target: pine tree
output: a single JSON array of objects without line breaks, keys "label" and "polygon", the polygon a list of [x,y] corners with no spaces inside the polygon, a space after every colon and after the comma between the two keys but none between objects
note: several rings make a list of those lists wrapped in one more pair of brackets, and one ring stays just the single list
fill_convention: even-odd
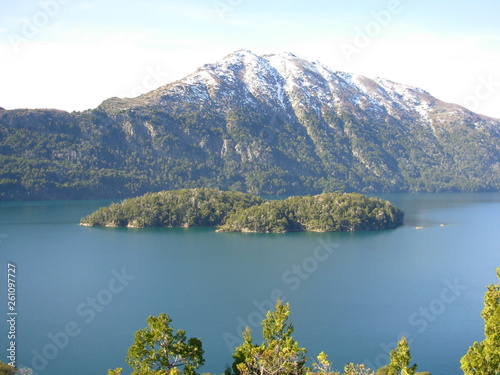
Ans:
[{"label": "pine tree", "polygon": [[484,308],[481,314],[485,324],[485,339],[480,343],[476,342],[471,346],[466,354],[461,360],[461,368],[465,375],[496,375],[500,374],[500,267],[497,267],[497,274],[499,281],[497,285],[492,284],[487,287],[484,299]]},{"label": "pine tree", "polygon": [[[202,344],[200,340],[196,338],[191,338],[187,340],[185,331],[179,329],[174,335],[174,330],[170,326],[171,318],[162,312],[158,317],[150,316],[147,320],[148,328],[138,330],[135,334],[134,344],[129,348],[127,362],[134,371],[133,374],[150,375],[178,374],[191,375],[196,375],[195,370],[202,366],[204,362]],[[182,372],[178,369],[182,368]]]},{"label": "pine tree", "polygon": [[403,336],[395,349],[391,351],[390,356],[390,362],[388,366],[388,375],[414,375],[416,370],[416,364],[410,367],[408,367],[411,360],[410,349],[406,337]]},{"label": "pine tree", "polygon": [[312,364],[313,368],[315,371],[308,371],[307,375],[341,375],[337,372],[333,372],[331,368],[331,364],[329,360],[328,359],[328,355],[327,355],[323,352],[321,352],[317,357],[317,361],[319,361]]},{"label": "pine tree", "polygon": [[259,346],[253,343],[251,333],[248,327],[244,333],[244,341],[242,345],[237,348],[233,356],[235,360],[233,367],[236,374],[247,375],[303,375],[306,371],[305,365],[306,361],[305,352],[305,348],[299,348],[298,343],[292,338],[293,326],[288,320],[290,312],[290,308],[288,303],[284,305],[278,300],[274,311],[269,311],[266,317],[262,323],[264,342]]}]

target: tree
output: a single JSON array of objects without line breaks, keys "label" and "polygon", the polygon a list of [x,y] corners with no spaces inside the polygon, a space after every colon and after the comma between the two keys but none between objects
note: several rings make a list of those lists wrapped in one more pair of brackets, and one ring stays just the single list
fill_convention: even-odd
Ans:
[{"label": "tree", "polygon": [[484,299],[484,308],[481,315],[485,323],[485,339],[480,343],[476,342],[471,346],[466,354],[461,360],[461,368],[465,375],[496,375],[500,374],[500,267],[497,267],[497,274],[499,281],[497,285],[491,284],[487,287]]},{"label": "tree", "polygon": [[[202,344],[198,338],[191,338],[187,340],[185,331],[179,329],[174,335],[174,330],[170,326],[171,318],[163,313],[157,317],[151,316],[147,319],[148,328],[138,330],[135,334],[134,344],[129,348],[127,362],[134,370],[133,375],[152,375],[177,374],[192,375],[196,374],[195,370],[202,366],[204,362]],[[117,369],[112,375],[118,375],[122,372]],[[179,370],[182,366],[182,372]]]},{"label": "tree", "polygon": [[350,363],[344,367],[344,375],[375,375],[374,371],[368,368],[366,368],[364,364],[356,364]]},{"label": "tree", "polygon": [[264,342],[259,346],[253,343],[250,329],[247,327],[243,334],[244,340],[241,346],[237,348],[233,356],[235,360],[233,364],[233,369],[236,375],[303,375],[306,371],[305,364],[307,360],[305,356],[306,349],[298,347],[298,342],[292,338],[293,326],[288,320],[290,312],[290,308],[288,303],[284,305],[279,299],[275,306],[275,311],[269,311],[262,323]]},{"label": "tree", "polygon": [[4,363],[1,360],[0,362],[0,375],[11,375],[15,373],[16,372],[16,368]]},{"label": "tree", "polygon": [[[387,375],[388,373],[388,365],[386,366],[381,367],[383,368],[378,369],[375,375]],[[431,375],[431,373],[429,372],[415,372],[415,375]]]},{"label": "tree", "polygon": [[417,367],[416,363],[413,366],[409,367],[408,366],[411,360],[410,349],[406,337],[403,336],[395,349],[391,351],[390,356],[390,362],[387,369],[387,375],[414,375]]},{"label": "tree", "polygon": [[318,362],[314,362],[312,365],[315,372],[308,371],[307,375],[312,375],[316,374],[323,375],[339,375],[339,373],[337,372],[333,372],[331,369],[331,364],[328,360],[328,355],[327,355],[323,352],[321,352],[317,357]]},{"label": "tree", "polygon": [[[313,363],[313,369],[316,371],[308,371],[306,375],[340,375],[340,372],[332,371],[330,362],[328,360],[328,356],[322,351],[317,357],[318,362]],[[368,368],[366,368],[364,364],[357,364],[349,363],[344,367],[344,371],[343,375],[375,375],[374,371]]]}]

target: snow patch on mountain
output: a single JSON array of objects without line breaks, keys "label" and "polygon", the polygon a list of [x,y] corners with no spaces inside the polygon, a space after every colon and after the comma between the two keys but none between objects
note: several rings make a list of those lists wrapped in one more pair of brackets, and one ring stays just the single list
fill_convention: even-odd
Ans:
[{"label": "snow patch on mountain", "polygon": [[[276,54],[268,54],[260,56],[248,50],[240,50],[230,54],[218,62],[204,65],[192,74],[178,81],[143,96],[148,101],[162,102],[172,96],[183,98],[185,102],[196,104],[210,103],[223,110],[228,110],[227,106],[241,105],[256,109],[265,104],[270,110],[278,110],[290,118],[309,113],[320,115],[327,111],[336,111],[338,115],[347,112],[360,119],[368,115],[378,120],[391,116],[400,120],[404,118],[408,121],[416,122],[434,129],[434,125],[442,122],[442,113],[446,112],[451,116],[469,116],[473,113],[459,106],[441,102],[422,89],[398,83],[382,78],[370,78],[360,75],[336,71],[318,62],[310,61],[288,52]],[[452,115],[450,111],[459,109],[459,113]]]}]

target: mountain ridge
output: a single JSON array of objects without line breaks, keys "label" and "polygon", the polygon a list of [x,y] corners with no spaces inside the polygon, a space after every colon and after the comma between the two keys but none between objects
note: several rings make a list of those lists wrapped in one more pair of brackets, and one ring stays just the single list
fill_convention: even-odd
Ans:
[{"label": "mountain ridge", "polygon": [[138,195],[148,191],[206,186],[245,191],[256,194],[296,194],[335,191],[385,192],[464,191],[498,191],[500,184],[500,120],[473,113],[461,106],[440,101],[422,89],[393,82],[383,78],[371,78],[332,70],[318,62],[309,61],[290,53],[257,55],[245,49],[231,53],[217,62],[204,65],[188,76],[135,98],[109,98],[95,109],[71,113],[54,110],[22,110],[0,111],[0,199],[28,199],[117,197]]}]

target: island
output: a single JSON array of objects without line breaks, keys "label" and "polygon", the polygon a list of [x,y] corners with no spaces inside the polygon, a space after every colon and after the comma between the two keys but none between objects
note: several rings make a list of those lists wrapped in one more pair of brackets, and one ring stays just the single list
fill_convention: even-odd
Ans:
[{"label": "island", "polygon": [[280,200],[268,200],[251,194],[233,191],[225,191],[209,188],[198,188],[157,192],[130,199],[104,207],[81,219],[81,225],[92,226],[141,228],[150,227],[216,227],[218,232],[282,233],[303,231],[336,232],[378,230],[395,228],[403,224],[404,212],[387,201],[373,197],[369,198],[359,193],[327,193],[315,195],[295,196]]}]

